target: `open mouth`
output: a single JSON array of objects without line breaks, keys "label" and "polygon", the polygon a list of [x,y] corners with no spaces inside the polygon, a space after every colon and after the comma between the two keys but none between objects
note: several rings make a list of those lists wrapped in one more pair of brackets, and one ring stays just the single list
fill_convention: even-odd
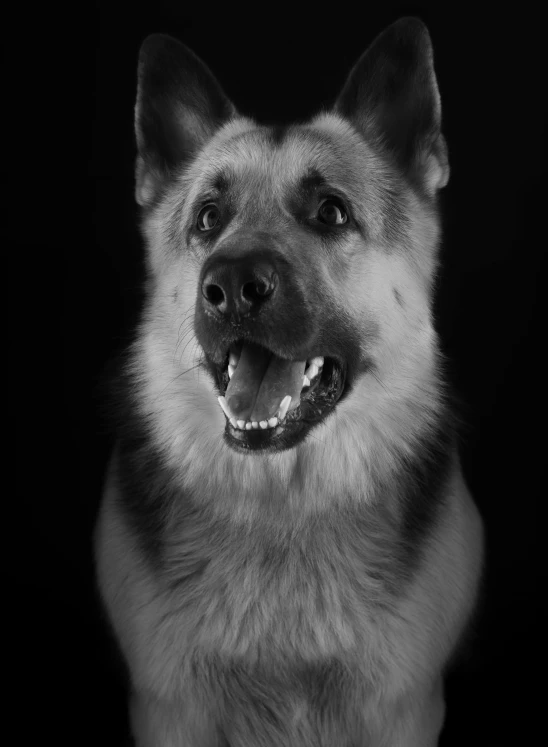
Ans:
[{"label": "open mouth", "polygon": [[231,345],[221,366],[212,364],[221,395],[218,399],[226,418],[225,438],[230,446],[238,450],[281,450],[290,448],[303,439],[312,426],[320,422],[333,410],[343,393],[345,385],[345,370],[343,365],[335,359],[317,355],[302,361],[286,360],[259,344],[239,341]]}]

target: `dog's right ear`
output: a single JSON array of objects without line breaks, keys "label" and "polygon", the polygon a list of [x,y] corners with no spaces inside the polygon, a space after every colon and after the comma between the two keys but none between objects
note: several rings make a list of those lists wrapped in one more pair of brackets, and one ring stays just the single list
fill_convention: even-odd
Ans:
[{"label": "dog's right ear", "polygon": [[146,38],[140,49],[138,69],[138,89],[135,110],[135,127],[138,152],[136,168],[136,201],[143,206],[150,204],[164,185],[183,164],[192,158],[222,124],[235,115],[235,108],[225,95],[214,76],[200,59],[179,41],[167,35],[155,34]]}]

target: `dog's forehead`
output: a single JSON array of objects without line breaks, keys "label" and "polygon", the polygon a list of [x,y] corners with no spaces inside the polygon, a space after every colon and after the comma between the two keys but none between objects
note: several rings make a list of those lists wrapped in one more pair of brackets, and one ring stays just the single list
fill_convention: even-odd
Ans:
[{"label": "dog's forehead", "polygon": [[267,189],[273,197],[282,197],[288,190],[314,175],[333,186],[345,191],[359,190],[364,180],[364,174],[374,177],[380,166],[374,154],[348,123],[334,115],[323,115],[307,124],[286,126],[258,126],[249,120],[233,123],[223,128],[205,149],[194,164],[192,180],[199,191],[225,180],[243,188],[263,192]]}]

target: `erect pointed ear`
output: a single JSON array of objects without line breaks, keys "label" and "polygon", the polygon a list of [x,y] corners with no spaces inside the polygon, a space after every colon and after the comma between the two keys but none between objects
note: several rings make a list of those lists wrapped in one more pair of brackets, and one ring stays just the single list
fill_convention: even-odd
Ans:
[{"label": "erect pointed ear", "polygon": [[149,204],[155,197],[161,187],[185,161],[190,160],[212,136],[217,129],[235,114],[235,108],[225,95],[216,79],[202,61],[183,44],[171,37],[161,34],[155,34],[146,38],[141,47],[138,68],[138,89],[135,110],[135,125],[138,154],[136,168],[136,200],[141,205]]},{"label": "erect pointed ear", "polygon": [[351,121],[367,137],[380,138],[391,150],[402,168],[413,181],[417,181],[431,193],[447,184],[449,173],[446,144],[441,131],[441,103],[434,70],[432,44],[426,26],[417,18],[402,18],[387,28],[377,37],[352,70],[335,106],[336,110]]}]

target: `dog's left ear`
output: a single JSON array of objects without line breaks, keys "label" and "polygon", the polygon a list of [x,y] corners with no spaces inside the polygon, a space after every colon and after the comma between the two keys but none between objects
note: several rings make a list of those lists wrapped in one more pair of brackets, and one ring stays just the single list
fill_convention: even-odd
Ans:
[{"label": "dog's left ear", "polygon": [[178,40],[163,34],[153,34],[146,38],[140,49],[138,72],[138,87],[135,111],[135,128],[138,151],[136,170],[136,200],[142,206],[152,202],[162,187],[183,164],[191,160],[221,126],[236,113],[234,107],[211,72],[197,56]]},{"label": "dog's left ear", "polygon": [[441,103],[433,63],[432,45],[427,27],[417,18],[402,18],[383,31],[373,42],[354,67],[335,105],[336,110],[351,121],[367,137],[379,140],[390,148],[399,164],[411,180],[417,181],[431,193],[446,185],[449,177],[449,170],[446,145],[441,130]]}]

